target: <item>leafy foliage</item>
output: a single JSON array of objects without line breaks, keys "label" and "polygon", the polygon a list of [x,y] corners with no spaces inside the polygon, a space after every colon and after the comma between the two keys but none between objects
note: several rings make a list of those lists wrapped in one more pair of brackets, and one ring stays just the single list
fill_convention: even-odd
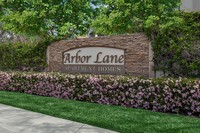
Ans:
[{"label": "leafy foliage", "polygon": [[16,33],[23,34],[27,34],[31,36],[38,35],[41,37],[69,37],[83,34],[87,31],[90,24],[91,19],[94,17],[96,10],[92,8],[91,3],[95,4],[95,0],[55,0],[16,0],[1,0],[0,3],[1,6],[0,11],[0,20],[3,24],[3,29],[6,30],[12,31]]},{"label": "leafy foliage", "polygon": [[[200,77],[200,30],[200,13],[185,13],[178,11],[180,0],[114,0],[58,0],[59,1],[47,0],[40,1],[32,0],[22,0],[18,1],[14,0],[0,0],[0,20],[1,28],[5,31],[12,31],[15,33],[32,35],[30,36],[38,35],[42,38],[56,37],[63,38],[67,38],[79,35],[85,34],[88,29],[91,25],[90,24],[92,21],[92,26],[98,34],[123,34],[137,32],[145,32],[152,40],[152,44],[154,55],[155,70],[162,71],[171,76]],[[3,68],[7,68],[6,64]]]},{"label": "leafy foliage", "polygon": [[49,44],[49,42],[45,41],[47,42],[41,42],[35,45],[31,44],[18,43],[14,44],[1,44],[0,47],[0,61],[1,59],[0,66],[0,70],[12,70],[31,71],[43,71],[46,65],[46,51],[47,47]]},{"label": "leafy foliage", "polygon": [[149,18],[146,22],[146,30],[147,34],[151,37],[152,41],[152,45],[154,53],[154,58],[155,68],[156,70],[160,70],[166,72],[170,75],[173,76],[196,77],[200,77],[200,30],[199,32],[200,26],[200,13],[190,13],[178,12],[174,12],[164,17],[150,16]]},{"label": "leafy foliage", "polygon": [[144,31],[144,27],[145,23],[149,16],[153,15],[154,16],[160,16],[164,15],[168,12],[175,10],[178,7],[180,0],[128,0],[114,0],[116,1],[110,0],[104,0],[103,4],[101,4],[100,9],[101,12],[99,16],[95,19],[93,23],[93,27],[95,27],[96,32],[100,34],[119,34],[128,33],[139,32]]}]

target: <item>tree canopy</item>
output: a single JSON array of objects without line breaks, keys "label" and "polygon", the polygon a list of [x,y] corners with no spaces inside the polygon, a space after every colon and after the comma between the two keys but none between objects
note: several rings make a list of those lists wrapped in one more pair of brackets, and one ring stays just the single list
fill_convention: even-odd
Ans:
[{"label": "tree canopy", "polygon": [[145,22],[145,21],[149,19],[149,17],[156,16],[160,17],[164,16],[169,12],[175,10],[179,7],[180,1],[181,0],[104,0],[103,4],[101,4],[100,8],[101,14],[97,17],[95,21],[93,21],[93,26],[96,29],[97,33],[110,34],[117,34],[139,32],[144,30]]},{"label": "tree canopy", "polygon": [[91,27],[91,23],[97,33],[106,34],[112,34],[131,33],[139,31],[143,31],[144,24],[147,19],[152,16],[157,16],[161,17],[165,13],[175,9],[179,6],[177,4],[180,0],[119,0],[0,0],[0,20],[3,24],[2,29],[11,31],[18,34],[25,34],[33,36],[36,35],[44,37],[69,37],[73,36],[86,34],[87,30]]},{"label": "tree canopy", "polygon": [[57,36],[64,37],[70,37],[78,34],[79,35],[85,34],[90,26],[91,21],[94,17],[97,9],[93,8],[92,5],[96,4],[97,0],[0,0],[0,21],[3,24],[2,29],[11,31],[15,33],[31,35],[31,36],[38,35],[44,37],[53,37]]}]

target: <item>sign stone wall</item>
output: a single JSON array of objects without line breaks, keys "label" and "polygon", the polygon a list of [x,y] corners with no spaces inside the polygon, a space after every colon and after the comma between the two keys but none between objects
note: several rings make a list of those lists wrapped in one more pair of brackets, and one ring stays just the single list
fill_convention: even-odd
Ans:
[{"label": "sign stone wall", "polygon": [[150,42],[146,36],[142,33],[135,33],[137,34],[126,35],[110,36],[106,36],[94,38],[78,38],[71,40],[62,40],[58,42],[55,42],[50,45],[47,50],[47,60],[48,66],[47,71],[56,71],[70,73],[79,73],[102,74],[127,75],[150,77],[154,76],[152,69],[153,65],[152,60],[152,54],[151,49]]}]

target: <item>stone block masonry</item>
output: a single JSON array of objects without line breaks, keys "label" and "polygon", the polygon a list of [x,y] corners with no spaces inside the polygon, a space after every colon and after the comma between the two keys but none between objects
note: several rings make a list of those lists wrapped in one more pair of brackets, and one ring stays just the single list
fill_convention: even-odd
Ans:
[{"label": "stone block masonry", "polygon": [[[124,72],[123,74],[127,75],[140,76],[148,77],[152,77],[154,76],[154,72],[152,70],[153,66],[152,57],[151,45],[149,40],[147,36],[143,33],[136,33],[134,34],[125,35],[109,36],[105,36],[93,38],[78,38],[70,40],[63,40],[56,42],[54,42],[48,47],[47,52],[47,60],[48,66],[47,71],[55,71],[62,72],[64,67],[68,63],[64,63],[64,58],[63,56],[66,51],[72,50],[77,48],[94,47],[98,47],[96,48],[102,47],[113,48],[117,49],[124,50],[124,60],[122,56],[118,56],[118,60],[115,61],[118,63],[122,63],[123,60],[123,64]],[[88,58],[83,62],[89,62],[88,60],[93,57],[89,56],[84,56]],[[77,68],[77,66],[72,68],[66,67],[69,69],[73,69]],[[88,67],[88,69],[94,67],[95,65]],[[65,58],[67,61],[72,58]],[[83,73],[87,73],[87,71],[83,71]],[[112,56],[113,60],[114,63],[114,56]],[[78,54],[81,52],[79,51],[76,53]],[[82,66],[80,63],[78,67]],[[85,64],[82,65],[84,66],[86,70]],[[122,65],[118,68],[121,69]],[[102,53],[96,53],[100,55]],[[112,50],[109,52],[112,53]],[[89,55],[90,51],[88,51]],[[94,70],[94,74],[96,74],[95,72]],[[101,73],[99,74],[103,74],[105,73]],[[109,57],[108,54],[107,57]],[[115,57],[117,57],[116,54]],[[114,52],[113,55],[115,54]],[[75,56],[74,59],[75,61]],[[114,73],[109,73],[112,74]]]}]

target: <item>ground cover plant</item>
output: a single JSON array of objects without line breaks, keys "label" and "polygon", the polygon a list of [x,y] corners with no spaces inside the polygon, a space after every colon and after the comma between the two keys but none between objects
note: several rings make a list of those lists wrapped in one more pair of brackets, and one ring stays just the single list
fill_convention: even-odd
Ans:
[{"label": "ground cover plant", "polygon": [[0,103],[1,103],[34,111],[62,118],[80,122],[100,127],[105,128],[122,133],[182,133],[200,133],[200,119],[192,117],[176,115],[172,114],[166,114],[149,111],[145,110],[137,109],[126,108],[118,106],[102,105],[91,103],[68,100],[46,97],[36,96],[20,93],[12,92],[0,91]]},{"label": "ground cover plant", "polygon": [[12,73],[0,72],[0,90],[12,91],[44,96],[83,101],[92,102],[102,104],[116,105],[128,107],[133,108],[139,108],[163,112],[172,113],[176,113],[190,115],[200,117],[200,79],[181,79],[183,78],[175,79],[168,78],[164,79],[148,79],[136,78],[124,76],[109,76],[81,75],[74,75],[55,73],[28,73],[14,72]]}]

